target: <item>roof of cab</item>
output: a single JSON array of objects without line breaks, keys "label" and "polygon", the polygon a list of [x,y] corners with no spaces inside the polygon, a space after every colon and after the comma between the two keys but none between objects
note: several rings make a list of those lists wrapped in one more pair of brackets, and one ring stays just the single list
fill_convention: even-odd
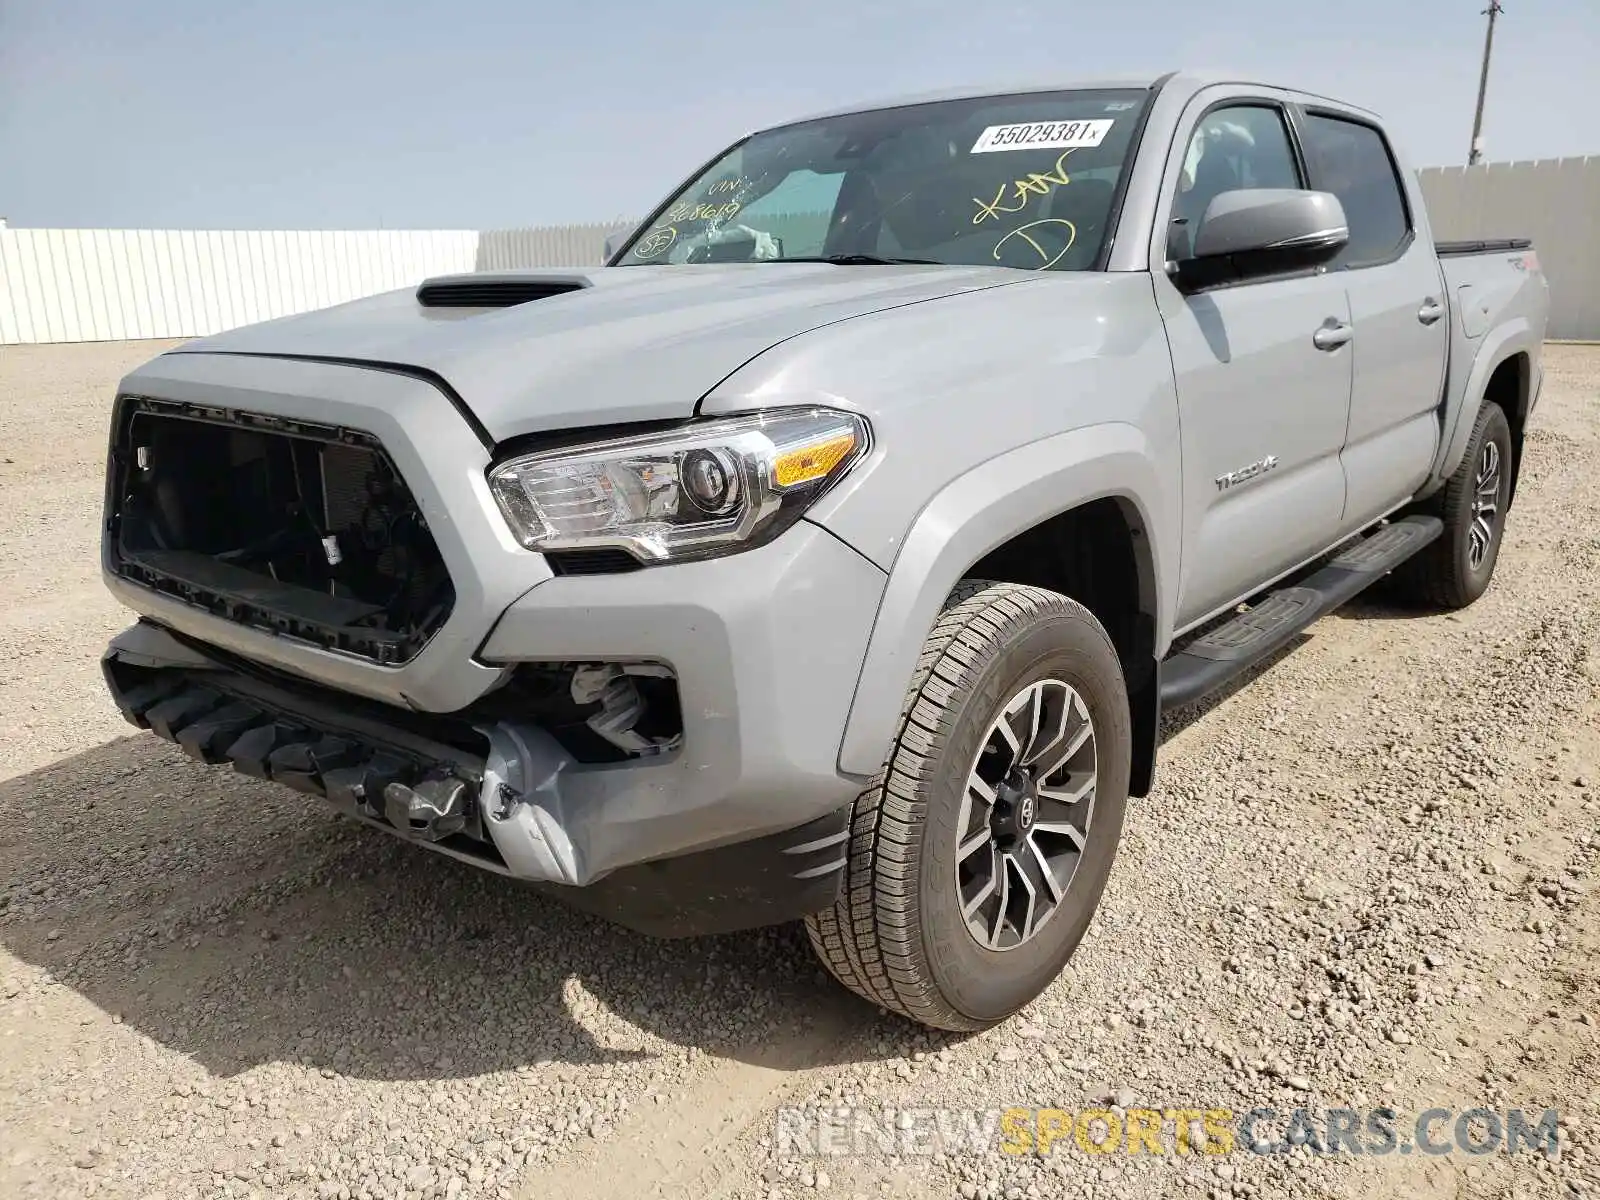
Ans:
[{"label": "roof of cab", "polygon": [[1150,75],[1086,80],[1056,81],[1037,81],[1032,83],[972,85],[959,86],[911,94],[904,94],[849,104],[795,118],[781,123],[788,124],[854,113],[943,101],[1007,95],[1075,90],[1142,90],[1150,88],[1161,77]]},{"label": "roof of cab", "polygon": [[1353,109],[1358,107],[1331,97],[1321,97],[1304,90],[1252,79],[1228,72],[1175,71],[1162,75],[1148,74],[1105,78],[961,86],[850,104],[776,123],[775,127],[848,114],[934,102],[982,97],[1079,90],[1146,90],[1158,85],[1192,94],[1206,87],[1222,84],[1249,84],[1326,100],[1330,103]]}]

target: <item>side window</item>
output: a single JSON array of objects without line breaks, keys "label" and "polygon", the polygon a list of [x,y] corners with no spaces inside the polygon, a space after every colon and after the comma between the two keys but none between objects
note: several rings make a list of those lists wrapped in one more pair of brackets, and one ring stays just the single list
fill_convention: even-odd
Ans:
[{"label": "side window", "polygon": [[1354,268],[1390,262],[1403,250],[1412,229],[1395,163],[1381,134],[1373,127],[1354,121],[1308,113],[1305,123],[1306,150],[1318,188],[1336,194],[1344,207],[1351,239],[1335,265]]},{"label": "side window", "polygon": [[1211,201],[1225,192],[1250,188],[1301,188],[1302,184],[1282,110],[1268,105],[1234,105],[1211,111],[1198,123],[1185,153],[1173,209],[1173,222],[1169,242],[1169,258],[1188,257],[1196,227]]}]

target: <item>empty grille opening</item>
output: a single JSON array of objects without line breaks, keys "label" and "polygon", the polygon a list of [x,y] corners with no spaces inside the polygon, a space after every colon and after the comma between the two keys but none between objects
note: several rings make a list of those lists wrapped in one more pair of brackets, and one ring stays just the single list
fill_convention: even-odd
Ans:
[{"label": "empty grille opening", "polygon": [[418,287],[417,298],[422,307],[445,308],[505,308],[580,290],[585,286],[582,282],[570,280],[483,278],[464,277],[457,279],[426,281]]},{"label": "empty grille opening", "polygon": [[118,573],[224,618],[388,665],[410,660],[446,620],[454,601],[452,584],[419,506],[380,445],[369,435],[339,428],[159,401],[126,398],[116,454],[112,542]]}]

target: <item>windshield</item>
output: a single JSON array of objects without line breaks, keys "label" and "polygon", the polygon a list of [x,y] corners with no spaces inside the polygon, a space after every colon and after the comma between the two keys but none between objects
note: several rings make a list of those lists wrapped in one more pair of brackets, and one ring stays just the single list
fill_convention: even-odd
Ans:
[{"label": "windshield", "polygon": [[825,118],[757,133],[730,149],[659,209],[613,262],[619,266],[743,262],[824,261],[859,263],[910,261],[1037,270],[1091,269],[1107,236],[1114,195],[1130,149],[1145,90],[1051,92],[944,101]]}]

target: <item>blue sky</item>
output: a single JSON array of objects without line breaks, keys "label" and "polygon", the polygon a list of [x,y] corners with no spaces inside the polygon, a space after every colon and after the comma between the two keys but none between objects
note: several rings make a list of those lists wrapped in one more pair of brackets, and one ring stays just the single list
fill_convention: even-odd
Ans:
[{"label": "blue sky", "polygon": [[[476,228],[638,216],[695,165],[747,129],[851,100],[959,84],[1050,80],[1191,66],[1226,69],[1337,94],[1385,113],[1419,166],[1465,160],[1487,0],[1101,0],[758,0],[747,4],[685,0],[451,0],[0,0],[0,213],[19,225],[252,228]],[[1600,153],[1600,1],[1509,0],[1497,36],[1486,131],[1491,159]]]}]

